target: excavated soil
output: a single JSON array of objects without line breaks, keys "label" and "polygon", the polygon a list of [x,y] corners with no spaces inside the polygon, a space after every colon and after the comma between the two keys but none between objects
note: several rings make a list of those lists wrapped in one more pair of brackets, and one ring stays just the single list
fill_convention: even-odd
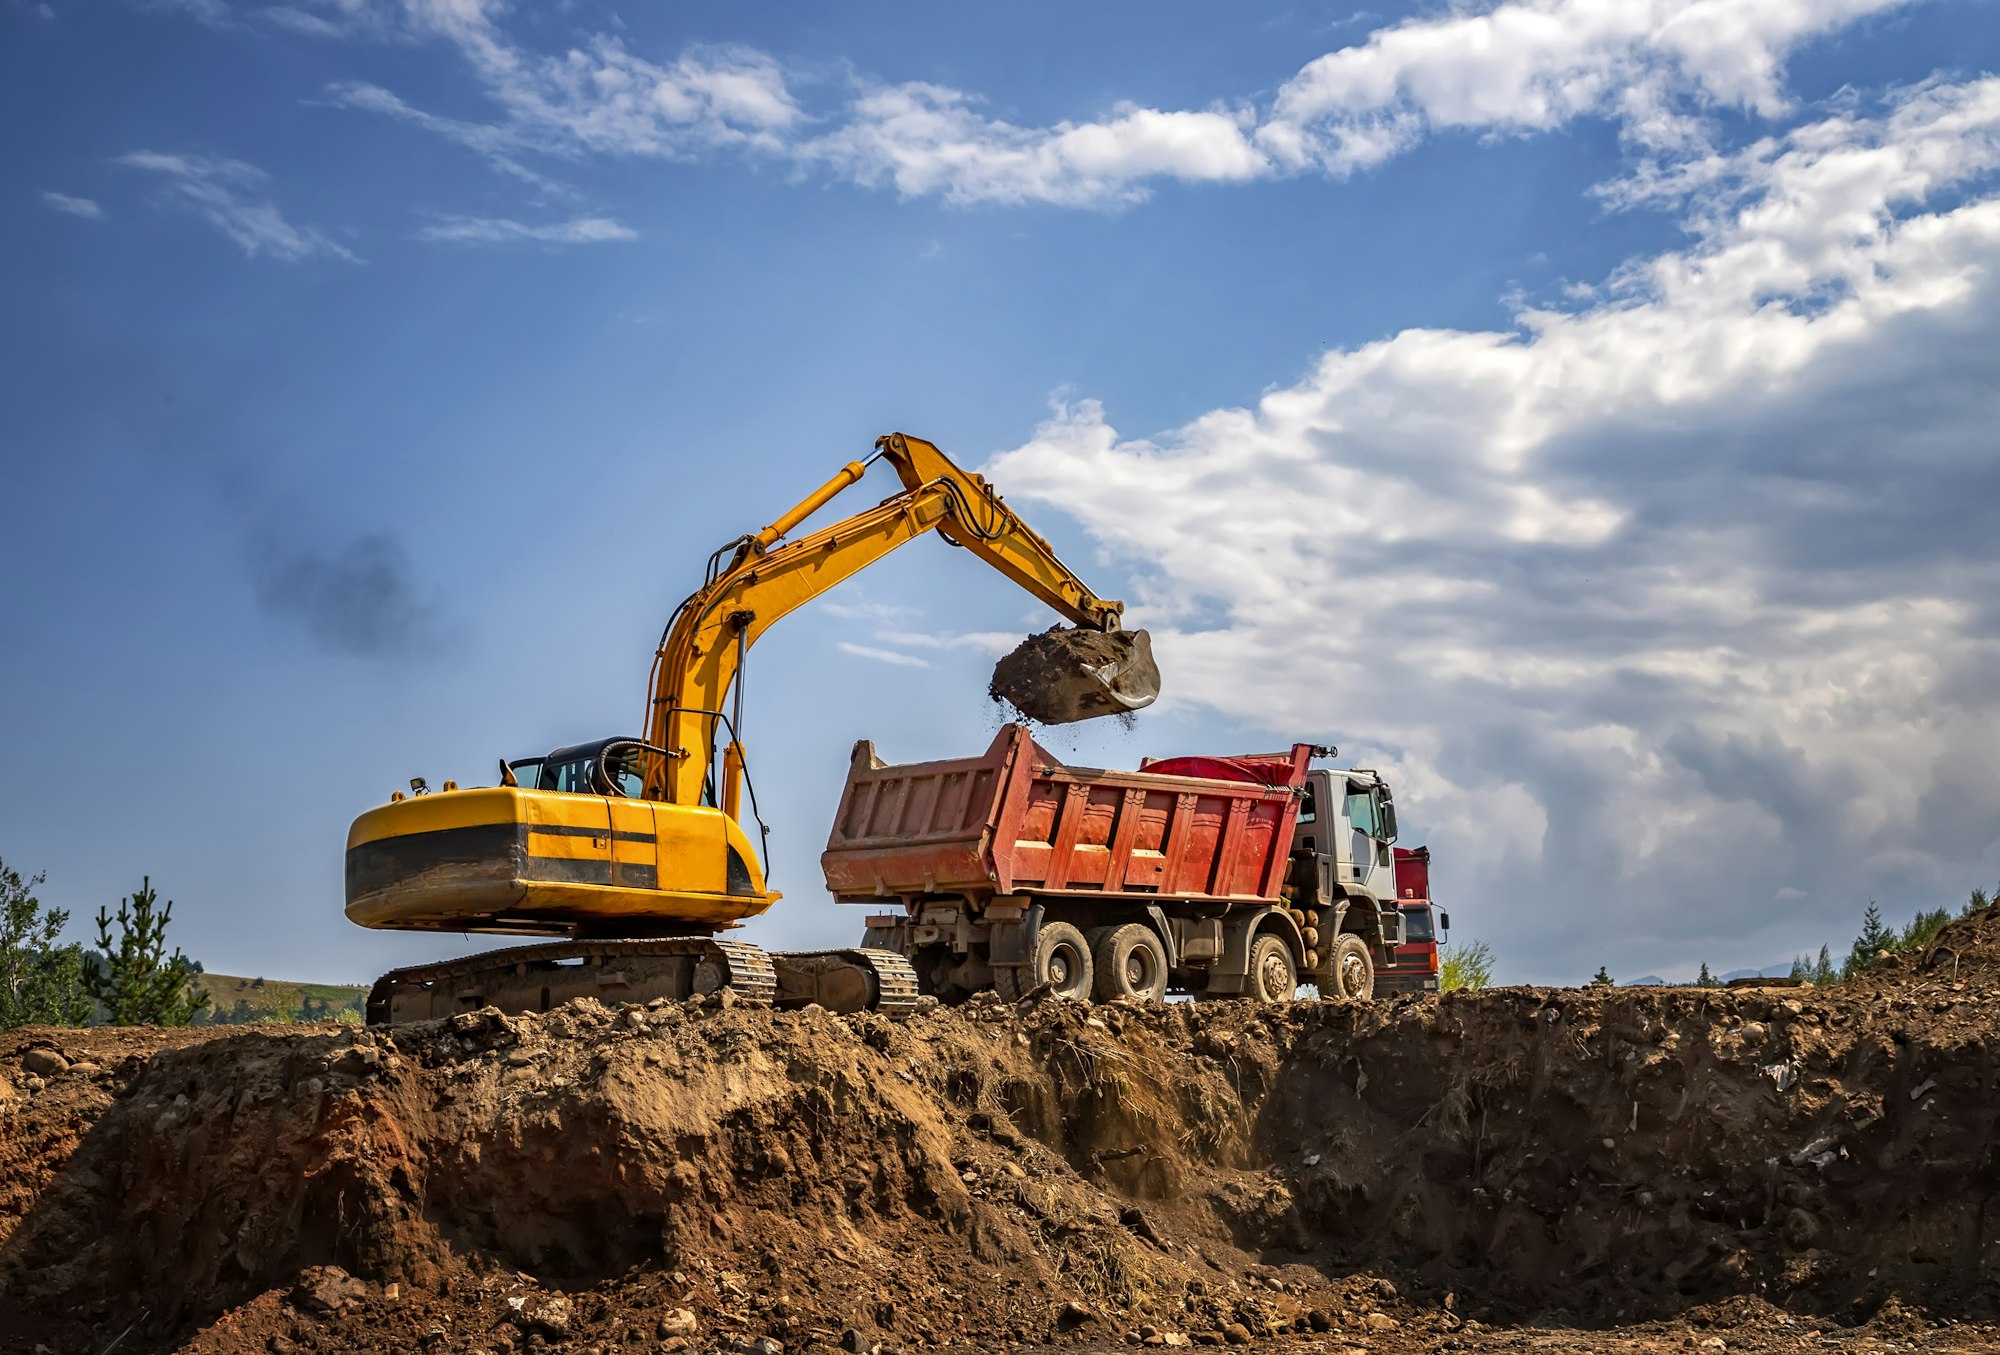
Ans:
[{"label": "excavated soil", "polygon": [[[993,702],[1006,704],[1036,724],[1056,725],[1109,715],[1127,715],[1158,696],[1161,681],[1147,630],[1104,632],[1059,626],[1030,636],[996,663],[987,694]],[[1111,690],[1126,698],[1123,703],[1113,698]]]},{"label": "excavated soil", "polygon": [[895,1018],[759,1011],[717,999],[610,1010],[585,1001],[538,1018],[481,1013],[393,1029],[271,1027],[205,1032],[27,1030],[0,1040],[0,1352],[507,1351],[642,1352],[1255,1345],[1276,1352],[2000,1349],[2000,1038],[2000,912],[1951,926],[1927,955],[1843,988],[1507,990],[1359,1004],[970,1005]]}]

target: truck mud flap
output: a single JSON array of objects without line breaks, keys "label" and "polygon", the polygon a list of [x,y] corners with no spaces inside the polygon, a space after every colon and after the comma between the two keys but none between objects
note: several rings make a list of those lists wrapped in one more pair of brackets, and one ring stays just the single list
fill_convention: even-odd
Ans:
[{"label": "truck mud flap", "polygon": [[1045,907],[1038,903],[1029,906],[1020,922],[995,924],[990,927],[988,963],[994,967],[1026,965],[1031,962],[1045,914]]}]

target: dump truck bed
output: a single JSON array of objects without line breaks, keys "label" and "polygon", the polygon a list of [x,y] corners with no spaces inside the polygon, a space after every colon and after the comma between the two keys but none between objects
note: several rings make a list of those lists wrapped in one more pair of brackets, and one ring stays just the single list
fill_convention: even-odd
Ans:
[{"label": "dump truck bed", "polygon": [[979,757],[897,765],[883,764],[869,741],[858,743],[822,864],[828,889],[839,899],[855,902],[957,896],[979,904],[997,895],[1153,897],[1224,904],[1275,901],[1284,879],[1311,746],[1300,743],[1287,755],[1245,758],[1192,758],[1150,762],[1139,772],[1067,767],[1037,744],[1022,725],[1008,724]]}]

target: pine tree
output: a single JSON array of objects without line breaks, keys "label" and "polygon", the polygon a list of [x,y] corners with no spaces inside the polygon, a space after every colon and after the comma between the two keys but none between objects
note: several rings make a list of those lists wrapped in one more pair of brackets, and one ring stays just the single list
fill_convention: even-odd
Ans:
[{"label": "pine tree", "polygon": [[1991,902],[1987,893],[1983,888],[1973,888],[1968,901],[1961,912],[1961,916],[1968,917],[1987,908]]},{"label": "pine tree", "polygon": [[1812,971],[1811,978],[1814,985],[1823,987],[1838,981],[1839,975],[1831,959],[1829,947],[1823,945],[1820,949],[1818,957]]},{"label": "pine tree", "polygon": [[1614,982],[1605,967],[1601,965],[1590,981],[1590,986],[1600,988],[1609,988],[1614,986]]},{"label": "pine tree", "polygon": [[1713,988],[1722,986],[1719,980],[1714,977],[1708,965],[1704,961],[1700,966],[1699,974],[1695,985],[1702,988]]},{"label": "pine tree", "polygon": [[169,958],[165,953],[165,933],[171,918],[172,901],[156,912],[157,894],[144,876],[141,889],[122,901],[116,920],[120,932],[114,945],[111,918],[102,907],[97,920],[102,961],[86,975],[91,994],[107,1009],[110,1024],[185,1026],[210,1003],[207,993],[195,985],[192,964],[177,947]]},{"label": "pine tree", "polygon": [[1908,952],[1921,950],[1928,946],[1952,919],[1947,909],[1940,908],[1935,910],[1918,912],[1905,927],[1893,950]]},{"label": "pine tree", "polygon": [[1896,933],[1882,924],[1878,905],[1871,899],[1865,910],[1863,927],[1853,944],[1841,971],[1841,978],[1848,979],[1862,973],[1873,964],[1878,953],[1894,949],[1897,943]]}]

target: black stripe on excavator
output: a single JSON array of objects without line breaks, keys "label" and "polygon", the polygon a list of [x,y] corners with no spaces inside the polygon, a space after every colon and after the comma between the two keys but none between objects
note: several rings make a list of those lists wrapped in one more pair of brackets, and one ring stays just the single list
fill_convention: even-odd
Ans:
[{"label": "black stripe on excavator", "polygon": [[[533,855],[528,850],[528,826],[516,824],[489,824],[449,828],[387,838],[349,848],[345,860],[346,896],[350,901],[386,892],[424,874],[462,884],[484,880],[503,884],[517,879],[658,889],[658,871],[654,862],[612,862],[601,857],[580,859]],[[640,835],[624,834],[627,841]],[[729,875],[734,886],[736,870]]]},{"label": "black stripe on excavator", "polygon": [[527,856],[526,844],[514,823],[501,823],[450,828],[386,838],[349,848],[345,861],[345,890],[350,901],[381,893],[424,873],[442,870],[461,884],[486,879],[502,884],[517,877]]},{"label": "black stripe on excavator", "polygon": [[533,882],[596,884],[651,889],[658,888],[657,867],[650,863],[612,862],[601,858],[585,859],[528,855],[524,879]]},{"label": "black stripe on excavator", "polygon": [[[608,830],[587,826],[562,825],[531,823],[526,826],[531,833],[560,836],[578,836],[605,837]],[[657,841],[656,834],[625,830],[611,830],[608,835],[616,841],[653,843]]]}]

